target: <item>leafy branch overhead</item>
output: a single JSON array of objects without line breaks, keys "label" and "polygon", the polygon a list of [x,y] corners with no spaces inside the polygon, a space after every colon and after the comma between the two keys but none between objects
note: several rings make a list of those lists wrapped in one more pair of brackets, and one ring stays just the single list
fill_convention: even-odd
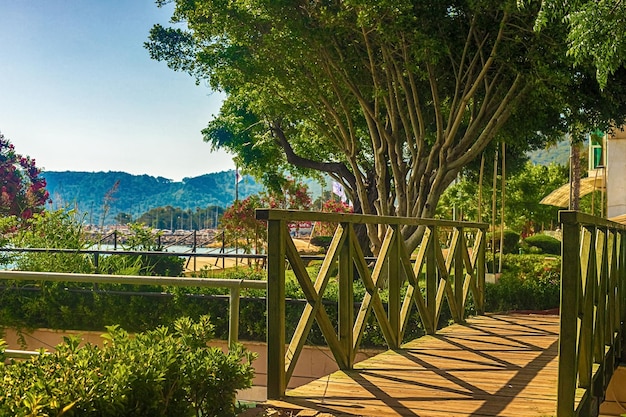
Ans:
[{"label": "leafy branch overhead", "polygon": [[[556,138],[565,130],[566,116],[573,113],[583,121],[621,120],[625,111],[621,98],[617,106],[596,108],[601,92],[580,81],[594,78],[585,68],[573,70],[564,46],[565,30],[561,25],[534,32],[539,5],[517,6],[515,1],[458,2],[412,1],[272,2],[249,0],[227,3],[209,0],[190,2],[179,0],[172,17],[173,24],[184,23],[186,29],[155,26],[146,45],[152,57],[167,62],[172,69],[186,71],[228,95],[219,114],[204,131],[205,140],[215,146],[233,151],[242,167],[269,183],[284,176],[285,171],[296,174],[323,172],[342,182],[357,212],[432,218],[441,194],[463,169],[481,157],[495,139],[508,142],[518,155]],[[408,229],[403,232],[410,245],[418,242],[419,230]],[[367,233],[374,248],[379,247],[382,238],[374,228]]]},{"label": "leafy branch overhead", "polygon": [[567,41],[569,46],[568,53],[578,65],[584,65],[590,63],[596,68],[598,81],[603,88],[607,86],[611,76],[623,70],[626,59],[626,37],[623,29],[626,22],[626,3],[622,1],[608,0],[591,1],[587,0],[580,0],[564,2],[553,0],[543,0],[541,12],[537,21],[537,28],[541,30],[547,26],[555,24],[565,24],[568,29]]}]

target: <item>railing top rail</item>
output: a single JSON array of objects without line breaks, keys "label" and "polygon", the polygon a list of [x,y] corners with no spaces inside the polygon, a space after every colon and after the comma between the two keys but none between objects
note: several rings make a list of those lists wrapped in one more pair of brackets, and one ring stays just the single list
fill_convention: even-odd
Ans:
[{"label": "railing top rail", "polygon": [[559,221],[563,224],[580,224],[586,226],[606,227],[618,230],[622,230],[626,231],[626,225],[602,218],[594,216],[590,214],[579,212],[577,211],[563,210],[559,212]]},{"label": "railing top rail", "polygon": [[328,213],[313,211],[302,211],[275,209],[256,209],[256,218],[260,220],[310,221],[322,221],[340,223],[365,224],[379,224],[421,226],[460,227],[486,229],[490,226],[486,223],[443,220],[437,219],[370,215],[346,213]]},{"label": "railing top rail", "polygon": [[93,274],[57,273],[47,272],[14,271],[0,271],[0,279],[21,281],[26,280],[41,281],[94,283],[144,285],[161,285],[165,286],[227,288],[267,289],[267,281],[226,279],[202,278],[148,276],[105,275]]}]

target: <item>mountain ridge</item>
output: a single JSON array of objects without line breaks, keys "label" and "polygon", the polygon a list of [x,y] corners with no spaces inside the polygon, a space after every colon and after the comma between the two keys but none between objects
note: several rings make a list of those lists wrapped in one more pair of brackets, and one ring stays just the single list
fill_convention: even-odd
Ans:
[{"label": "mountain ridge", "polygon": [[[156,177],[145,174],[137,175],[120,171],[96,172],[74,171],[45,171],[41,174],[46,180],[52,208],[57,209],[67,207],[76,209],[79,214],[86,216],[91,224],[102,224],[102,216],[106,213],[104,224],[111,224],[118,213],[128,213],[134,218],[153,208],[170,206],[185,209],[194,209],[200,207],[220,206],[224,208],[230,206],[235,199],[235,170],[228,170],[215,173],[210,173],[195,177],[187,177],[180,181],[175,181],[162,177]],[[238,185],[239,198],[245,198],[250,195],[263,191],[264,187],[254,181],[252,177],[245,175]]]}]

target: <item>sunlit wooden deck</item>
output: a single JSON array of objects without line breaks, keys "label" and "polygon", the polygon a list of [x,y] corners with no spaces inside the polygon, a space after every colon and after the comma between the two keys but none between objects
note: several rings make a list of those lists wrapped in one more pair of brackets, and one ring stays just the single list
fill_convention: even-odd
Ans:
[{"label": "sunlit wooden deck", "polygon": [[465,325],[456,324],[439,331],[436,336],[426,336],[408,343],[398,350],[391,350],[357,364],[352,371],[340,371],[287,392],[287,396],[280,401],[268,401],[268,406],[291,410],[296,414],[311,416],[321,412],[334,415],[385,416],[551,416],[556,414],[557,382],[557,355],[559,324],[558,316],[526,315],[489,315],[468,319]]}]

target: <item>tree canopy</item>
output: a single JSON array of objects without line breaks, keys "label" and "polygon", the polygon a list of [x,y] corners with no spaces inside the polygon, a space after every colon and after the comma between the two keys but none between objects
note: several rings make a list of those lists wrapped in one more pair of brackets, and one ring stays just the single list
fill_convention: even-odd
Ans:
[{"label": "tree canopy", "polygon": [[[235,2],[177,0],[172,23],[186,23],[185,29],[155,25],[146,46],[154,59],[166,61],[172,69],[186,71],[228,95],[218,115],[204,131],[206,142],[234,151],[240,165],[270,184],[287,171],[294,173],[324,172],[343,184],[357,212],[416,217],[433,217],[441,194],[467,165],[477,160],[493,140],[506,141],[513,152],[520,154],[562,134],[569,115],[589,124],[615,119],[624,106],[596,108],[602,95],[588,70],[573,70],[564,49],[565,28],[559,24],[534,32],[539,6],[532,4],[520,8],[515,1],[437,1],[421,2],[408,0],[288,1],[243,0]],[[418,243],[419,231],[410,228],[402,231],[412,247]],[[382,242],[374,227],[368,233],[374,248]]]},{"label": "tree canopy", "polygon": [[574,59],[576,64],[585,64],[590,63],[596,67],[598,81],[602,87],[606,86],[610,77],[623,67],[626,60],[626,36],[623,31],[626,24],[626,3],[622,1],[608,0],[578,0],[565,2],[556,0],[543,0],[542,9],[537,21],[537,28],[541,29],[552,24],[564,23],[568,28],[568,52]]},{"label": "tree canopy", "polygon": [[[553,191],[568,181],[568,170],[565,166],[554,164],[547,166],[527,162],[521,170],[512,175],[507,175],[506,188],[506,196],[505,223],[508,228],[523,235],[528,235],[546,228],[556,227],[558,223],[558,215],[559,207],[541,204],[541,200]],[[492,212],[493,185],[491,181],[485,181],[481,191],[477,182],[468,178],[464,178],[447,188],[438,207],[438,215],[444,218],[450,218],[453,211],[457,219],[500,223],[501,207],[501,189],[496,191],[497,207],[496,213]],[[478,219],[478,192],[482,192],[482,202],[480,219]]]}]

